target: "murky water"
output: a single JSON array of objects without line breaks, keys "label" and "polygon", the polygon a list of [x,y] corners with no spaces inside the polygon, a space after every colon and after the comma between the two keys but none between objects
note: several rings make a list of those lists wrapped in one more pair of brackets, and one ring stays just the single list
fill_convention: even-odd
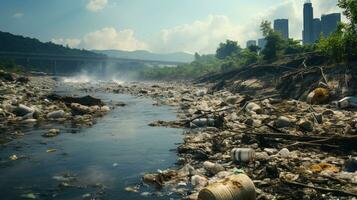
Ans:
[{"label": "murky water", "polygon": [[[180,142],[182,130],[157,127],[148,127],[148,123],[157,120],[174,120],[176,116],[173,109],[167,106],[156,107],[152,106],[152,100],[119,94],[97,93],[96,96],[101,98],[105,101],[120,101],[128,104],[124,107],[118,107],[102,118],[91,128],[83,128],[79,130],[63,125],[50,125],[46,128],[30,128],[24,131],[25,136],[0,147],[0,200],[23,199],[22,195],[39,199],[85,199],[90,193],[91,197],[99,196],[103,199],[167,199],[169,197],[143,196],[139,193],[129,193],[124,191],[125,187],[139,183],[143,173],[166,168],[174,165],[176,158],[175,152],[169,150],[176,148],[175,143]],[[59,136],[52,138],[44,138],[40,135],[54,127],[60,128],[61,132]],[[61,184],[61,179],[75,177],[71,183],[73,187]],[[22,158],[11,162],[8,157],[15,154]],[[48,149],[57,149],[49,154]]]}]

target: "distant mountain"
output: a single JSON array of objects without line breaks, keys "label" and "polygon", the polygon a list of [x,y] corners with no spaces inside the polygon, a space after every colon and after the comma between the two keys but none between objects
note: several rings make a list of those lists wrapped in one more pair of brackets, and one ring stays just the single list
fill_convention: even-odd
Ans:
[{"label": "distant mountain", "polygon": [[83,56],[106,56],[99,54],[89,51],[85,50],[73,49],[59,45],[55,44],[51,42],[44,43],[36,39],[10,34],[12,33],[2,32],[0,30],[0,51],[5,52],[11,52],[32,53],[36,53],[53,54],[60,55]]},{"label": "distant mountain", "polygon": [[194,59],[194,55],[182,52],[173,53],[165,54],[152,53],[148,51],[143,50],[133,51],[110,50],[109,50],[93,50],[93,52],[98,53],[104,54],[110,57],[124,58],[129,59],[152,60],[166,61],[179,62],[186,62],[188,63],[193,61]]}]

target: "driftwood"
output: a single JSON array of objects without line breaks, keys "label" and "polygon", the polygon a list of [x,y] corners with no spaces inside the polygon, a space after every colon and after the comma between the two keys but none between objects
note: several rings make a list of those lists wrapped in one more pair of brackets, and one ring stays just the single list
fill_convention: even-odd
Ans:
[{"label": "driftwood", "polygon": [[302,187],[310,188],[324,192],[333,193],[334,195],[345,196],[352,196],[357,197],[357,194],[351,192],[340,190],[333,189],[320,187],[309,185],[292,181],[285,180],[281,180],[285,183],[291,185]]},{"label": "driftwood", "polygon": [[249,134],[254,135],[257,137],[261,137],[278,139],[282,139],[292,141],[296,141],[296,143],[292,145],[303,144],[313,146],[327,147],[334,148],[338,148],[340,147],[346,149],[356,150],[357,148],[357,136],[344,136],[336,135],[328,137],[316,136],[302,136],[289,134],[275,133],[251,133]]}]

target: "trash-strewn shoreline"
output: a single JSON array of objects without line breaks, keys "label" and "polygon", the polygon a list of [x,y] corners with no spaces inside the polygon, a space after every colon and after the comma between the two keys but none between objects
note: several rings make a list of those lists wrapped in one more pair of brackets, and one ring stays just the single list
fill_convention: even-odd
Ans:
[{"label": "trash-strewn shoreline", "polygon": [[[162,169],[157,172],[149,172],[143,176],[143,183],[167,192],[167,195],[178,194],[184,199],[198,199],[198,195],[203,196],[202,191],[209,192],[219,184],[230,182],[242,184],[247,182],[244,176],[241,183],[236,176],[240,174],[246,174],[255,186],[255,190],[248,184],[249,198],[262,199],[352,199],[357,197],[356,146],[357,114],[355,108],[348,108],[348,101],[337,104],[333,102],[322,105],[313,105],[302,101],[283,99],[276,95],[254,97],[224,90],[210,92],[207,85],[196,85],[186,82],[161,82],[153,83],[141,82],[122,84],[102,82],[93,87],[89,84],[79,86],[85,90],[98,90],[115,93],[124,93],[152,98],[157,106],[163,104],[177,107],[177,121],[153,121],[149,126],[163,126],[185,128],[183,143],[177,147],[177,165],[170,169]],[[56,83],[51,77],[24,77],[12,74],[12,78],[2,73],[0,85],[2,95],[0,114],[2,135],[1,144],[23,135],[17,129],[23,125],[32,126],[49,122],[70,123],[77,126],[91,126],[97,117],[102,116],[111,109],[100,100],[90,96],[76,97],[63,97],[52,94]],[[45,137],[54,137],[61,133],[56,129],[49,129]],[[129,192],[141,192],[140,185],[124,188]],[[16,160],[16,155],[9,158]],[[251,152],[247,157],[246,152]]]},{"label": "trash-strewn shoreline", "polygon": [[[320,105],[312,105],[302,101],[282,99],[277,96],[256,98],[232,93],[224,90],[209,94],[205,86],[193,85],[189,83],[135,83],[130,85],[109,86],[106,90],[118,93],[128,93],[141,96],[147,96],[155,99],[156,105],[165,104],[178,107],[178,120],[173,122],[164,121],[152,122],[150,126],[165,126],[186,128],[183,143],[178,146],[177,151],[178,155],[177,167],[144,175],[143,182],[150,185],[170,191],[168,194],[175,193],[181,194],[183,199],[197,199],[200,191],[209,185],[238,173],[246,173],[254,183],[256,188],[256,199],[353,199],[357,197],[356,148],[356,142],[357,114],[353,108],[340,109],[335,103]],[[233,162],[231,152],[235,148],[249,148],[255,152],[255,156],[244,162]],[[138,186],[125,188],[135,192],[140,191]]]}]

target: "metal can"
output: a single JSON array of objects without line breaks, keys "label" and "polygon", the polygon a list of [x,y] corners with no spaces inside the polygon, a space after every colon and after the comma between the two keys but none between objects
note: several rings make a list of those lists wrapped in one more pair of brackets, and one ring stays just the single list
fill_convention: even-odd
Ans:
[{"label": "metal can", "polygon": [[254,160],[255,156],[255,151],[253,149],[249,148],[235,148],[231,150],[231,157],[233,161],[238,162],[249,162],[253,160]]}]

